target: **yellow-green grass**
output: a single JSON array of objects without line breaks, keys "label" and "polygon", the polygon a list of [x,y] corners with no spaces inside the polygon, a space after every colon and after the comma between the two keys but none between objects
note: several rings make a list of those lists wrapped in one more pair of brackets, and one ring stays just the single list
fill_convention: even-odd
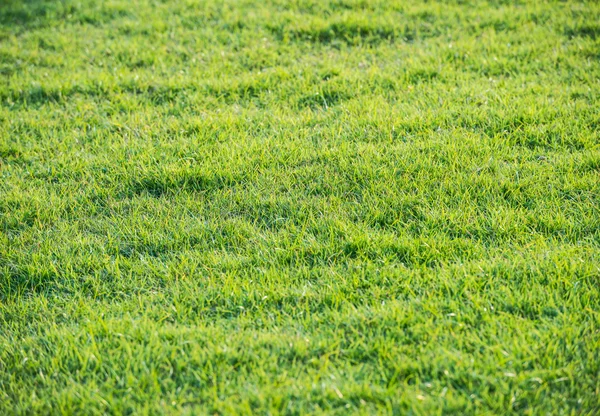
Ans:
[{"label": "yellow-green grass", "polygon": [[381,0],[232,0],[174,1],[4,0],[0,2],[0,414],[204,414],[394,413],[399,414],[599,414],[600,402],[600,6],[598,2],[490,1],[405,2]]}]

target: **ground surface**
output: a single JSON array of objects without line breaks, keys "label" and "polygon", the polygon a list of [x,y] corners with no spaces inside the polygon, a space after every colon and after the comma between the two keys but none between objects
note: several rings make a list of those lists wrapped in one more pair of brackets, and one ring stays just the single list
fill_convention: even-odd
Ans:
[{"label": "ground surface", "polygon": [[455,413],[593,414],[600,411],[600,5],[596,2],[395,2],[375,0],[153,1],[0,1],[0,413],[251,413]]}]

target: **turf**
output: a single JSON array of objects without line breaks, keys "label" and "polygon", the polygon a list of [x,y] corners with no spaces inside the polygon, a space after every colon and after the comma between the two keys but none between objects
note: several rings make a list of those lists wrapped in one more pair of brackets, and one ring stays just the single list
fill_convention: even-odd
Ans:
[{"label": "turf", "polygon": [[489,1],[404,2],[381,0],[226,0],[180,1],[0,0],[0,413],[5,414],[308,414],[599,414],[600,402],[600,4],[596,2]]}]

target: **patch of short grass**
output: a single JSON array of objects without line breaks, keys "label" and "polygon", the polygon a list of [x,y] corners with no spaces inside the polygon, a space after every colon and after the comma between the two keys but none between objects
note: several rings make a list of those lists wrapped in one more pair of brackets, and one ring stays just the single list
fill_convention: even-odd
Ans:
[{"label": "patch of short grass", "polygon": [[5,0],[0,6],[0,414],[197,413],[596,414],[600,409],[600,25],[600,8],[596,2],[393,2],[372,0],[285,1]]}]

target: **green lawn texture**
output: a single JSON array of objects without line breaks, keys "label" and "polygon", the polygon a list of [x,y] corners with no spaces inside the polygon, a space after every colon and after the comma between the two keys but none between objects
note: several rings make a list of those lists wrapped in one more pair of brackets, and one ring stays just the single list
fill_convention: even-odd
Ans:
[{"label": "green lawn texture", "polygon": [[600,2],[546,1],[223,0],[181,1],[0,0],[0,414],[537,414],[592,415],[600,413]]}]

